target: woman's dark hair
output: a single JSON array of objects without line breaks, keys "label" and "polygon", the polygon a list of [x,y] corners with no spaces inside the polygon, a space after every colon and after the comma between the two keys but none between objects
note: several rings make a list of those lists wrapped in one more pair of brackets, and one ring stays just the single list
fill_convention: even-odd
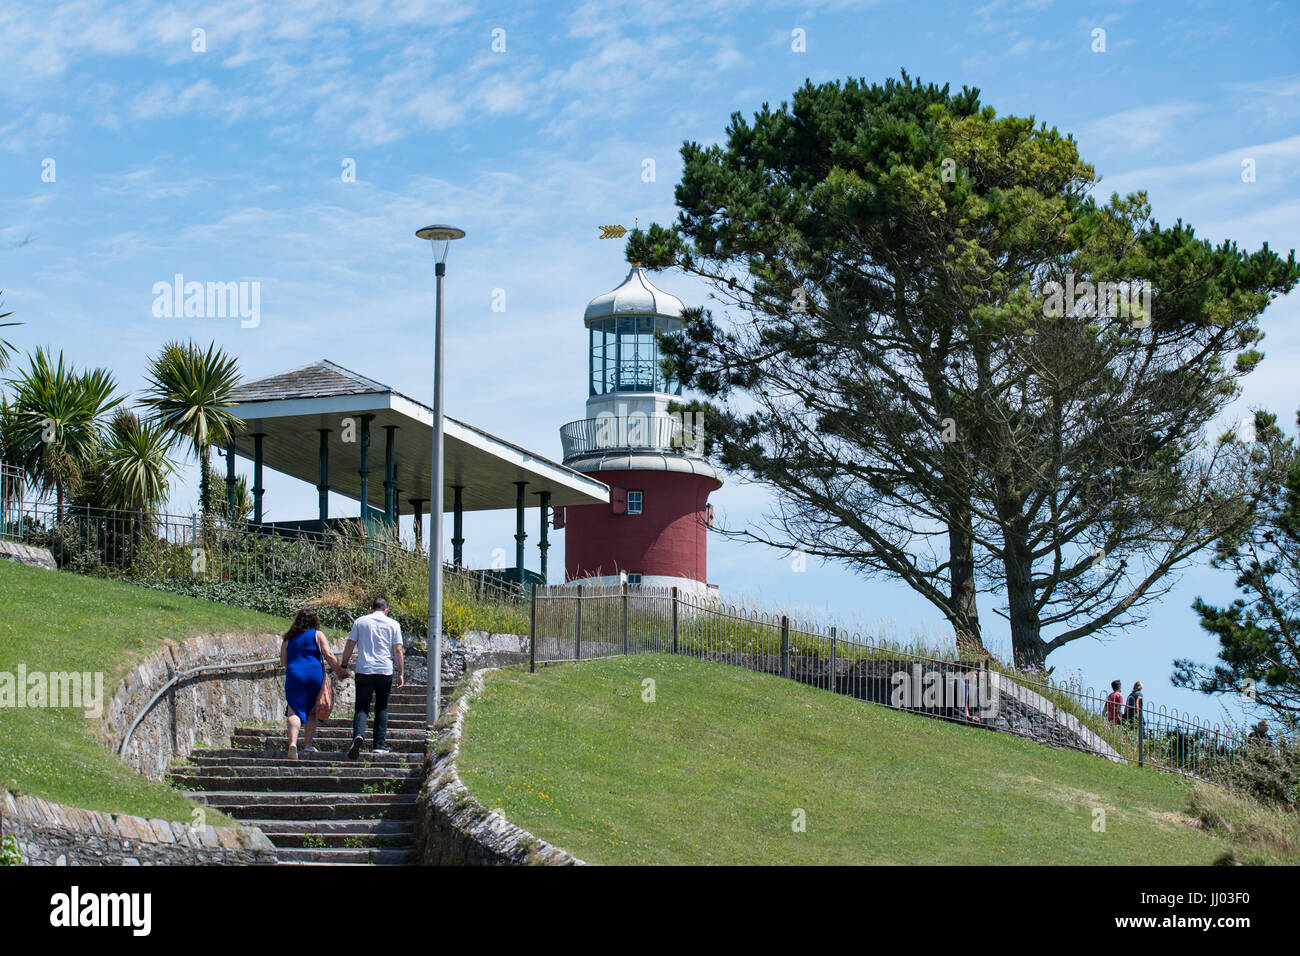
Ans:
[{"label": "woman's dark hair", "polygon": [[319,629],[319,620],[317,612],[311,609],[303,609],[298,612],[290,629],[284,634],[282,639],[288,640],[306,631]]}]

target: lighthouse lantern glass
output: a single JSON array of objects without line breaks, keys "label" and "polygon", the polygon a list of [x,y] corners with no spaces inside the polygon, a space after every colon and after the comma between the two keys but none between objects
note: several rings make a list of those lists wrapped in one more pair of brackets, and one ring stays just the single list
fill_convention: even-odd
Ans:
[{"label": "lighthouse lantern glass", "polygon": [[590,322],[590,395],[599,395],[621,392],[653,392],[681,395],[681,385],[678,381],[666,379],[660,367],[661,355],[657,336],[682,329],[681,321],[660,316],[626,315],[608,317]]}]

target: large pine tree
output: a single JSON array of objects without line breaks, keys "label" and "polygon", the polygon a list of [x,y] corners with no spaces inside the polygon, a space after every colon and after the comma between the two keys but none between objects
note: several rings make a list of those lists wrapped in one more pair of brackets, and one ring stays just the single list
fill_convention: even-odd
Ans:
[{"label": "large pine tree", "polygon": [[737,533],[901,579],[942,611],[963,643],[981,640],[977,592],[997,592],[1019,661],[1036,662],[1067,642],[1140,619],[1142,606],[1167,589],[1171,570],[1244,519],[1234,493],[1243,479],[1241,458],[1204,445],[1205,427],[1236,394],[1236,381],[1258,363],[1259,314],[1300,278],[1294,258],[1208,244],[1183,225],[1159,227],[1141,193],[1100,204],[1091,195],[1097,179],[1070,138],[1029,118],[999,117],[969,88],[957,94],[904,77],[899,81],[807,84],[779,109],[763,108],[750,122],[735,114],[720,145],[684,144],[677,224],[637,230],[627,256],[657,268],[676,267],[711,281],[726,315],[693,309],[682,334],[665,339],[666,362],[687,386],[704,392],[710,446],[724,466],[774,489],[777,506],[769,521]]}]

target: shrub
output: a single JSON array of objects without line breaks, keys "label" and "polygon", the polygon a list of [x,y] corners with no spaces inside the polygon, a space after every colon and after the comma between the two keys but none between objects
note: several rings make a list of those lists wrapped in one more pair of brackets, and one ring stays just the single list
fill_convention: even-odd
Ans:
[{"label": "shrub", "polygon": [[23,857],[13,834],[6,834],[0,842],[0,866],[14,866],[23,864]]},{"label": "shrub", "polygon": [[1231,847],[1218,862],[1256,864],[1280,863],[1294,865],[1300,855],[1300,815],[1289,809],[1262,805],[1259,800],[1233,790],[1198,782],[1190,789],[1188,812],[1201,828],[1226,840]]},{"label": "shrub", "polygon": [[1223,784],[1264,804],[1293,811],[1300,811],[1300,744],[1283,740],[1268,744],[1251,744],[1233,759],[1223,762],[1216,775]]}]

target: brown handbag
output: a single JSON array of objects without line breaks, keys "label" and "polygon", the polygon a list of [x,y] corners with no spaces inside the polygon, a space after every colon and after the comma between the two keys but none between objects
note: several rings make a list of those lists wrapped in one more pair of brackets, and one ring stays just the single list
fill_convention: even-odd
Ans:
[{"label": "brown handbag", "polygon": [[323,678],[320,690],[312,713],[320,722],[329,718],[334,702],[334,696],[331,679],[323,666]]}]

